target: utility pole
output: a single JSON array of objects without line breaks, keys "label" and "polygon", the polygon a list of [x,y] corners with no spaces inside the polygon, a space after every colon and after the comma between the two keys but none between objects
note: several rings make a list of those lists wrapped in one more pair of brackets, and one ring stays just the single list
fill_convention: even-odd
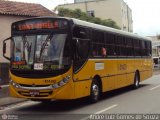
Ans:
[{"label": "utility pole", "polygon": [[85,6],[86,14],[88,10],[87,1],[85,0]]}]

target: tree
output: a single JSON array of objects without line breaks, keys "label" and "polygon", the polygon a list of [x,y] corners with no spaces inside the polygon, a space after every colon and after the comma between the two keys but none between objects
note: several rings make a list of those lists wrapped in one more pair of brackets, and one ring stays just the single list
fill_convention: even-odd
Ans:
[{"label": "tree", "polygon": [[101,20],[100,18],[96,17],[89,16],[84,12],[83,12],[79,9],[72,10],[60,7],[59,9],[58,7],[58,15],[62,17],[70,17],[82,20],[89,22],[91,22],[97,24],[103,25],[108,27],[117,28],[115,29],[120,29],[120,28],[116,23],[116,22],[111,19],[109,19]]}]

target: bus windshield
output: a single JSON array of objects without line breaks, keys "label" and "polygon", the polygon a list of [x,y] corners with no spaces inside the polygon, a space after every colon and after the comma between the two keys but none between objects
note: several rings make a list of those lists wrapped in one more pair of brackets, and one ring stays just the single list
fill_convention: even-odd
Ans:
[{"label": "bus windshield", "polygon": [[63,69],[67,66],[68,66],[70,62],[69,60],[69,56],[65,55],[64,53],[65,43],[67,38],[67,34],[46,34],[42,35],[32,35],[18,36],[14,36],[13,39],[13,44],[12,69],[35,70],[50,70]]}]

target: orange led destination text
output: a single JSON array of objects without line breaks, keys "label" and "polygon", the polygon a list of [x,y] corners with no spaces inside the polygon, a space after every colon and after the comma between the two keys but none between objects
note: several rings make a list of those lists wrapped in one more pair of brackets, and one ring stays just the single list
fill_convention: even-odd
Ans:
[{"label": "orange led destination text", "polygon": [[26,30],[39,29],[49,29],[58,28],[58,22],[54,22],[52,23],[48,21],[48,22],[41,23],[31,24],[23,24],[18,26],[18,29],[21,30]]}]

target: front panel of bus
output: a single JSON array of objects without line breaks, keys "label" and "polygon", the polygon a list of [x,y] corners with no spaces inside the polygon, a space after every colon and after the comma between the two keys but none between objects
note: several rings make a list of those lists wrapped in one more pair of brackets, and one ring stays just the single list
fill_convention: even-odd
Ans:
[{"label": "front panel of bus", "polygon": [[34,99],[74,99],[74,87],[72,79],[71,55],[71,44],[69,22],[68,20],[59,18],[37,18],[35,19],[30,19],[18,22],[12,24],[12,30],[11,53],[11,63],[10,74],[11,78],[10,85],[10,92],[11,96],[16,97]]}]

